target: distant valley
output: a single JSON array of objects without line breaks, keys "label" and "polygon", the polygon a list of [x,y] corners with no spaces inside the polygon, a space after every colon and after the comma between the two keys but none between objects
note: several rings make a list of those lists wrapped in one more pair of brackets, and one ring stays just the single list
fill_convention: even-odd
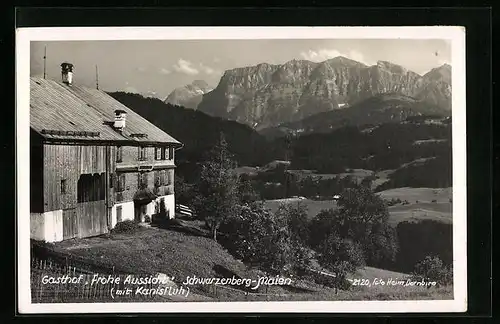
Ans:
[{"label": "distant valley", "polygon": [[[160,99],[148,98],[135,94],[116,92],[111,95],[185,144],[177,155],[178,173],[188,180],[197,178],[197,164],[203,160],[204,153],[218,140],[220,131],[225,134],[231,151],[234,155],[239,166],[251,170],[255,167],[263,167],[276,160],[290,160],[290,170],[309,170],[318,174],[336,174],[349,173],[348,169],[358,169],[371,170],[379,176],[372,179],[378,190],[384,190],[401,187],[419,187],[442,188],[451,186],[451,119],[447,116],[432,116],[437,108],[426,110],[430,115],[395,114],[393,122],[382,122],[377,125],[357,124],[358,117],[369,122],[370,118],[363,115],[356,117],[357,108],[363,111],[364,107],[352,106],[353,124],[345,126],[335,117],[331,120],[321,114],[306,119],[297,125],[304,127],[310,122],[318,126],[318,132],[290,133],[290,136],[270,136],[266,137],[247,125],[210,116],[198,111],[164,103]],[[371,105],[376,110],[379,103],[394,100],[400,104],[400,100],[404,99],[403,112],[418,108],[419,102],[402,96],[384,96],[367,99],[374,101]],[[335,129],[330,129],[328,125],[335,125]],[[290,128],[297,126],[290,123]],[[385,103],[379,107],[387,107]]]}]

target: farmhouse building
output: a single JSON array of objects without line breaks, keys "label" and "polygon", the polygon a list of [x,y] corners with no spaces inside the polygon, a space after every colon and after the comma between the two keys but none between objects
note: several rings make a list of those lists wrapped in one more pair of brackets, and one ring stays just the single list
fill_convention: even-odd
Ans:
[{"label": "farmhouse building", "polygon": [[102,91],[73,84],[73,66],[68,63],[62,63],[62,82],[32,76],[30,83],[30,213],[31,238],[51,242],[105,234],[119,222],[126,220],[151,221],[152,217],[164,217],[173,218],[175,213],[174,186],[175,151],[181,147],[181,143],[133,111]]}]

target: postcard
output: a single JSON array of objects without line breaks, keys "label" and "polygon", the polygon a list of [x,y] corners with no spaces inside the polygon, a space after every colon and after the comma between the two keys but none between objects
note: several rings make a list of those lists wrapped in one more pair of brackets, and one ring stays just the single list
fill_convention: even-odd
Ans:
[{"label": "postcard", "polygon": [[173,27],[21,28],[17,30],[16,66],[18,303],[20,313],[367,313],[463,312],[467,310],[465,28],[446,26],[411,27]]}]

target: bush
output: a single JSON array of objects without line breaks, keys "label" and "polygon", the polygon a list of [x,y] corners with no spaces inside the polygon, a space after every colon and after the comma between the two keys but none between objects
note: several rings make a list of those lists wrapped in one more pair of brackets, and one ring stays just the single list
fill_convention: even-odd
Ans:
[{"label": "bush", "polygon": [[220,227],[220,232],[224,234],[224,239],[220,242],[232,255],[241,260],[250,264],[256,264],[263,270],[272,274],[293,273],[307,262],[307,252],[304,248],[303,244],[298,242],[298,238],[293,235],[289,222],[284,216],[284,212],[273,214],[259,203],[252,203],[237,207],[237,211],[232,215],[224,220]]},{"label": "bush", "polygon": [[136,221],[130,220],[124,220],[126,221],[118,222],[112,230],[113,233],[132,233],[136,231],[140,228],[140,226]]},{"label": "bush", "polygon": [[385,201],[387,205],[388,206],[392,206],[402,203],[401,199],[397,198],[398,199],[394,198],[393,198],[389,200],[385,200]]},{"label": "bush", "polygon": [[348,290],[351,286],[350,282],[344,277],[332,277],[324,275],[317,273],[315,273],[311,276],[310,276],[313,281],[318,284],[322,285],[326,287],[335,288],[342,290]]},{"label": "bush", "polygon": [[438,284],[445,285],[452,283],[453,279],[453,273],[451,265],[449,266],[445,266],[440,258],[436,256],[426,256],[426,258],[416,264],[414,269],[413,276],[419,279],[424,279],[430,281],[436,281]]},{"label": "bush", "polygon": [[337,275],[338,279],[343,280],[346,274],[355,272],[360,267],[365,265],[365,258],[363,252],[363,250],[359,244],[349,239],[342,239],[332,232],[320,246],[318,249],[319,255],[318,262],[332,271]]},{"label": "bush", "polygon": [[345,239],[353,241],[362,250],[366,263],[371,266],[378,267],[385,267],[390,266],[394,262],[397,251],[397,240],[394,229],[388,222],[389,216],[387,206],[383,200],[368,188],[361,186],[362,187],[347,189],[342,193],[338,203],[339,209],[335,210],[329,210],[320,212],[310,223],[310,246],[317,251],[328,237],[333,234],[341,240]]}]

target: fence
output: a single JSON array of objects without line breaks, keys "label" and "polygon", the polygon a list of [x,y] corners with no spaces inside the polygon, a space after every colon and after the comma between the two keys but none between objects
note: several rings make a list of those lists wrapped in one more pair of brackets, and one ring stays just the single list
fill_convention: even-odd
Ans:
[{"label": "fence", "polygon": [[[31,293],[32,303],[36,303],[101,302],[122,302],[131,301],[135,302],[152,301],[168,301],[170,297],[162,295],[144,295],[134,293],[134,290],[140,287],[151,290],[158,288],[158,284],[148,283],[133,285],[132,286],[124,284],[127,275],[109,275],[113,279],[104,282],[94,280],[96,273],[90,273],[86,270],[60,264],[49,261],[32,258],[31,279]],[[129,294],[125,294],[126,289],[130,290]],[[99,274],[97,275],[107,277],[108,275]],[[116,277],[121,279],[117,282]]]},{"label": "fence", "polygon": [[[127,275],[130,275],[130,271],[126,271],[104,264],[98,262],[59,251],[55,251],[43,245],[31,242],[31,295],[33,303],[68,302],[93,302],[134,301],[166,299],[168,297],[156,295],[154,298],[134,295],[126,296],[121,296],[117,299],[112,297],[111,292],[118,290],[124,290],[124,282]],[[112,282],[92,284],[92,280],[95,274],[106,275],[110,275],[114,278],[120,278],[119,285]],[[134,288],[143,287],[146,289],[157,288],[150,284],[144,284],[142,285],[135,285]],[[62,280],[66,276],[75,278],[76,283],[68,280]],[[137,273],[132,275],[141,275]]]},{"label": "fence", "polygon": [[[36,243],[31,243],[31,256],[32,264],[40,270],[43,265],[43,270],[47,269],[47,266],[52,269],[65,273],[71,271],[82,273],[101,273],[106,274],[125,273],[125,271],[121,271],[113,266],[110,266],[96,261],[59,251],[55,251],[43,245]],[[44,264],[37,264],[41,262]]]},{"label": "fence", "polygon": [[[144,301],[154,300],[169,301],[167,296],[148,297],[141,300],[141,296],[121,296],[117,299],[112,298],[110,291],[123,290],[124,279],[129,272],[91,260],[66,253],[53,250],[42,245],[32,244],[31,249],[31,287],[33,303],[48,302],[83,302]],[[285,299],[296,294],[288,293],[272,293],[256,291],[247,288],[240,289],[229,286],[220,285],[190,286],[193,292],[219,300],[252,300],[257,301]],[[91,284],[94,274],[109,275],[121,278],[120,284],[109,283],[105,284],[100,283],[95,285]],[[44,279],[53,278],[60,278],[66,275],[79,279],[79,283],[64,282],[52,283],[44,283]],[[312,269],[305,269],[311,272],[327,277],[334,277],[336,275]],[[148,289],[158,287],[151,284],[146,284],[141,286]]]}]

